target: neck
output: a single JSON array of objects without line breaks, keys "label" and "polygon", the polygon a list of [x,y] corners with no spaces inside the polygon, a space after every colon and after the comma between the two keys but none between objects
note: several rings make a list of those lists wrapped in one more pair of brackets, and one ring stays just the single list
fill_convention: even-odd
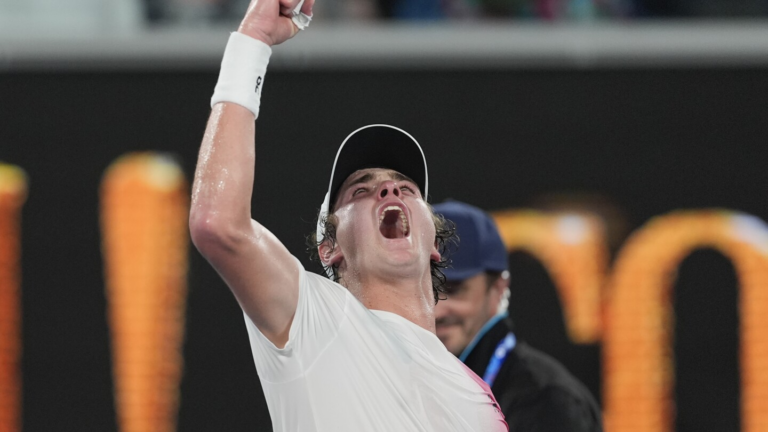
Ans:
[{"label": "neck", "polygon": [[435,334],[434,298],[431,279],[431,274],[419,279],[398,279],[392,280],[373,278],[347,280],[345,285],[355,297],[369,309],[385,311],[397,314]]}]

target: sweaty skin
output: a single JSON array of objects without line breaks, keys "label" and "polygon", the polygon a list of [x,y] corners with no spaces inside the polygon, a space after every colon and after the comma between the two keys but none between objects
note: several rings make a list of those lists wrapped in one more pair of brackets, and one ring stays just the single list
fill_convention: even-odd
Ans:
[{"label": "sweaty skin", "polygon": [[[333,250],[327,241],[320,246],[320,257],[326,265],[338,264],[342,283],[368,308],[393,312],[434,333],[434,300],[431,280],[430,261],[440,259],[435,243],[435,229],[431,211],[414,183],[395,171],[380,169],[368,169],[355,172],[340,187],[334,213],[338,222],[336,231],[337,245]],[[408,234],[399,238],[387,238],[382,231],[382,213],[390,207],[397,207],[402,210],[408,229]]]},{"label": "sweaty skin", "polygon": [[[266,336],[279,347],[285,345],[298,298],[298,271],[290,254],[278,239],[257,222],[251,219],[251,200],[254,176],[255,154],[254,142],[255,132],[254,115],[247,109],[231,102],[221,102],[213,107],[201,146],[194,180],[190,216],[190,229],[193,242],[229,286],[243,309]],[[299,0],[252,0],[238,31],[272,46],[284,42],[298,32],[289,16],[280,14],[281,8],[287,10],[295,8]],[[310,15],[314,1],[306,0],[301,11]]]},{"label": "sweaty skin", "polygon": [[[279,348],[285,346],[297,304],[299,271],[291,254],[275,236],[250,216],[256,150],[254,145],[255,133],[254,115],[246,108],[230,102],[221,102],[213,107],[201,147],[194,181],[190,217],[190,228],[193,242],[231,289],[244,311],[266,337]],[[434,244],[435,230],[430,211],[416,186],[400,174],[390,170],[372,169],[355,173],[342,185],[335,208],[338,220],[336,248],[331,248],[328,242],[320,246],[320,255],[325,262],[338,264],[345,286],[369,308],[396,313],[430,331],[435,332],[430,269],[430,260],[440,259]],[[299,0],[252,0],[238,31],[270,45],[282,43],[295,35],[297,30],[286,11],[294,10]],[[407,216],[408,235],[395,239],[387,238],[380,229],[380,211],[391,205],[399,206]],[[301,10],[309,16],[312,12],[313,0],[306,0]],[[366,181],[357,181],[367,174]]]}]

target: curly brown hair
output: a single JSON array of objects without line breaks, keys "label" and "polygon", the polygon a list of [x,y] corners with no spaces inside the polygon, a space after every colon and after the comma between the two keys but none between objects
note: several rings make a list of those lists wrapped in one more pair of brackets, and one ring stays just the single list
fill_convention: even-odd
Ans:
[{"label": "curly brown hair", "polygon": [[[440,257],[440,261],[430,261],[430,268],[435,305],[440,300],[445,300],[445,289],[446,279],[442,271],[450,265],[450,255],[458,244],[458,238],[455,224],[441,215],[435,214],[432,206],[428,204],[436,230],[435,241]],[[317,242],[317,236],[314,232],[307,237],[307,245],[311,260],[318,262],[326,271],[330,270],[333,281],[340,283],[341,279],[338,270],[338,265],[325,266],[320,259],[318,248],[322,242]],[[332,248],[336,248],[336,229],[338,221],[334,213],[324,217],[321,222],[323,226],[323,241],[329,241]]]}]

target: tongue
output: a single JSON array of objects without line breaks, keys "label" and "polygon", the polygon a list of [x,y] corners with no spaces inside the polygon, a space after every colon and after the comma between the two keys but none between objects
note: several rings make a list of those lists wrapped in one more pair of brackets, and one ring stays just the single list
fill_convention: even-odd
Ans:
[{"label": "tongue", "polygon": [[398,211],[391,210],[393,211],[387,211],[380,225],[380,233],[386,238],[391,239],[402,238],[405,236],[401,220]]}]

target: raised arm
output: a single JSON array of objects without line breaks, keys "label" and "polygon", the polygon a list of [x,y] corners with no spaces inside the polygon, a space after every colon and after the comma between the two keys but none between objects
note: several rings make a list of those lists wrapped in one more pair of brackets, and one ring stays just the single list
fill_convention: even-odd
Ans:
[{"label": "raised arm", "polygon": [[[282,347],[286,342],[298,299],[298,269],[293,258],[283,244],[266,229],[251,218],[251,201],[254,177],[255,153],[255,115],[252,108],[234,102],[222,101],[213,106],[201,146],[193,185],[190,224],[192,240],[198,249],[213,266],[231,289],[241,306],[262,332],[278,347]],[[300,0],[252,0],[238,31],[269,46],[277,45],[294,36],[298,30],[289,16]],[[311,16],[313,0],[306,0],[301,11]],[[255,48],[261,48],[263,55],[269,56],[269,48],[257,44]],[[234,68],[239,64],[235,55]]]}]

